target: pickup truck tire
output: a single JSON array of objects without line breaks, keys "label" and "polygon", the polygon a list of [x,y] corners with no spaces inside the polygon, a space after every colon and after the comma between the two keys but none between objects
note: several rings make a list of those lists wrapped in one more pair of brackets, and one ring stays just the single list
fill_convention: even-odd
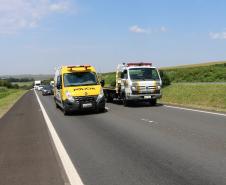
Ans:
[{"label": "pickup truck tire", "polygon": [[126,108],[129,104],[129,101],[127,100],[125,96],[123,98],[123,104]]},{"label": "pickup truck tire", "polygon": [[157,99],[151,99],[150,101],[150,105],[153,106],[155,106],[157,103]]}]

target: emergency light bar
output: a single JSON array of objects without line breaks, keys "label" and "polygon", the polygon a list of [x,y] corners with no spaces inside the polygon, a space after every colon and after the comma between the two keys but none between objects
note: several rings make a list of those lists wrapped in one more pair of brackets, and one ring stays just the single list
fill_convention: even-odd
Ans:
[{"label": "emergency light bar", "polygon": [[140,62],[142,63],[127,63],[126,65],[127,67],[134,66],[152,66],[152,63],[144,63]]},{"label": "emergency light bar", "polygon": [[68,66],[66,67],[70,69],[68,70],[73,70],[73,68],[79,68],[84,67],[86,70],[89,66],[90,67],[92,66],[90,65],[86,64],[88,65],[80,65],[72,66]]}]

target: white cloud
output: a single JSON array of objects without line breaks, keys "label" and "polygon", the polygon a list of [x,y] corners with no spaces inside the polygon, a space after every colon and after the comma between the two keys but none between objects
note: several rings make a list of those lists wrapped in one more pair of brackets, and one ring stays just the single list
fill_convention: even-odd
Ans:
[{"label": "white cloud", "polygon": [[18,31],[23,29],[37,27],[42,19],[46,17],[48,14],[67,12],[70,8],[70,0],[0,0],[0,34],[8,34],[17,33]]},{"label": "white cloud", "polygon": [[133,25],[135,26],[132,26],[128,29],[132,32],[137,33],[146,33],[150,32],[146,29],[142,28],[137,25]]},{"label": "white cloud", "polygon": [[210,32],[209,35],[212,39],[226,39],[226,31],[222,32],[217,32],[213,33],[215,32]]},{"label": "white cloud", "polygon": [[68,10],[69,8],[69,2],[67,1],[61,1],[63,2],[53,3],[49,6],[50,11],[55,12],[64,12]]},{"label": "white cloud", "polygon": [[160,31],[163,32],[167,32],[167,30],[165,26],[161,26]]},{"label": "white cloud", "polygon": [[134,25],[130,27],[129,30],[130,32],[137,33],[149,34],[152,33],[167,32],[167,28],[164,26],[159,27],[161,28],[143,28],[137,25]]}]

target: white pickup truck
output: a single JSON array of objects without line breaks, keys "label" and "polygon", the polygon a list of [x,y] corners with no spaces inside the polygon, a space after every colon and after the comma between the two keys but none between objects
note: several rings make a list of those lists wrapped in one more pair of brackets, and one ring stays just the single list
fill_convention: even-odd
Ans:
[{"label": "white pickup truck", "polygon": [[111,102],[115,100],[122,100],[124,105],[127,106],[129,102],[143,101],[148,102],[152,105],[156,105],[157,99],[161,98],[162,96],[161,91],[162,81],[160,77],[159,73],[156,67],[153,67],[151,63],[124,63],[118,65],[116,73],[116,83],[114,88],[104,88],[105,97],[106,97],[108,102]]}]

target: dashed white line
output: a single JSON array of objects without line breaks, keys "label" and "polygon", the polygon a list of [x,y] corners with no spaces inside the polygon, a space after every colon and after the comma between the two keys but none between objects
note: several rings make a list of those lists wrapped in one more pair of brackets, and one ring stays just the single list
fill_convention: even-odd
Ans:
[{"label": "dashed white line", "polygon": [[80,177],[71,160],[59,137],[45,109],[40,100],[35,90],[36,97],[41,108],[42,112],[48,128],[49,130],[54,143],[60,158],[65,171],[70,183],[70,185],[84,185]]},{"label": "dashed white line", "polygon": [[147,123],[151,123],[155,124],[153,123],[157,124],[158,124],[158,123],[152,120],[147,119],[143,118],[141,120]]},{"label": "dashed white line", "polygon": [[174,106],[164,105],[165,107],[170,108],[183,110],[187,110],[190,111],[203,113],[215,115],[224,116],[226,117],[226,114],[212,112],[199,110],[195,109],[187,108],[178,107]]}]

